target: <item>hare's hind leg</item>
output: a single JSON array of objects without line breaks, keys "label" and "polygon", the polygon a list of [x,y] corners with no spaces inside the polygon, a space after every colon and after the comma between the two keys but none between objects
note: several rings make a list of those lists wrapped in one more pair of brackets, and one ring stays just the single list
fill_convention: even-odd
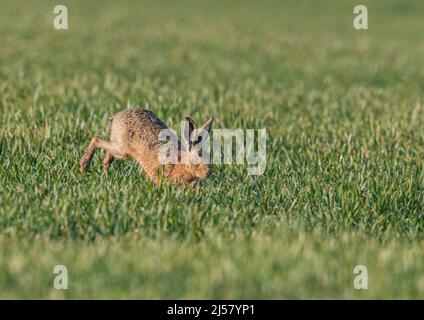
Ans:
[{"label": "hare's hind leg", "polygon": [[91,142],[80,162],[80,171],[83,172],[89,167],[91,161],[96,149],[101,148],[106,150],[106,156],[103,163],[104,167],[108,167],[112,161],[114,157],[124,157],[126,153],[116,142],[106,141],[99,137],[94,137]]},{"label": "hare's hind leg", "polygon": [[110,152],[106,151],[103,162],[103,170],[106,171],[109,169],[110,165],[112,162],[114,158],[114,157]]}]

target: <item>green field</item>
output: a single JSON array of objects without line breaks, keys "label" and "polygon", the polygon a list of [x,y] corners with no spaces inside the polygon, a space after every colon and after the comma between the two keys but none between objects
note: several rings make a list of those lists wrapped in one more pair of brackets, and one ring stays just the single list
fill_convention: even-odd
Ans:
[{"label": "green field", "polygon": [[[270,299],[309,298],[424,298],[424,81],[423,0],[359,1],[369,8],[369,30],[357,31],[352,27],[354,1],[66,1],[59,2],[69,9],[69,30],[54,30],[53,23],[55,1],[0,1],[0,298],[188,298],[266,298]],[[135,161],[115,161],[107,173],[101,171],[102,156],[98,151],[87,174],[79,174],[79,161],[93,135],[108,136],[107,118],[130,105],[148,107],[175,130],[186,114],[201,123],[214,116],[214,128],[267,128],[267,167],[263,176],[247,176],[247,165],[214,165],[212,177],[193,190],[164,184],[156,188],[144,177]],[[68,290],[53,289],[53,268],[62,263],[69,269]],[[355,265],[368,266],[368,290],[356,290],[353,285]]]}]

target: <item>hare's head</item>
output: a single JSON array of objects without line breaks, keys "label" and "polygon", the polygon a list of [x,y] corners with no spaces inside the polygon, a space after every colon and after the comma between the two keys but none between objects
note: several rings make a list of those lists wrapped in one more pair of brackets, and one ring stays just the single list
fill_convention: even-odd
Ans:
[{"label": "hare's head", "polygon": [[210,156],[206,147],[206,140],[208,137],[212,128],[213,118],[209,119],[204,125],[199,128],[197,128],[194,121],[189,117],[185,117],[184,133],[185,137],[188,141],[188,160],[185,165],[188,172],[197,178],[208,178],[211,172],[210,167]]}]

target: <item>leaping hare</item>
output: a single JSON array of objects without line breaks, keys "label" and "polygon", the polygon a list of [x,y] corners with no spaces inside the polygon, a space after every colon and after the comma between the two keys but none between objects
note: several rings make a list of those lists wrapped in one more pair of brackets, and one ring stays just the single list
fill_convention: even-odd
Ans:
[{"label": "leaping hare", "polygon": [[[199,153],[198,148],[193,148],[196,144],[201,143],[204,137],[194,134],[194,138],[189,143],[189,148],[182,148],[180,141],[176,139],[178,146],[178,159],[185,157],[190,160],[185,163],[162,163],[158,158],[159,149],[163,146],[165,142],[159,139],[159,133],[163,130],[169,128],[152,112],[145,109],[128,109],[118,113],[109,119],[111,129],[110,140],[106,141],[97,136],[93,138],[80,162],[80,172],[86,171],[97,148],[101,148],[105,150],[103,165],[103,170],[107,171],[114,158],[124,158],[129,156],[135,159],[140,165],[148,177],[156,184],[159,182],[160,171],[171,183],[182,184],[186,184],[199,179],[208,178],[210,174],[210,163],[206,163]],[[197,131],[195,123],[190,117],[186,117],[185,122],[188,132],[188,136],[192,138],[192,132]],[[213,117],[199,129],[209,135],[212,127]]]}]

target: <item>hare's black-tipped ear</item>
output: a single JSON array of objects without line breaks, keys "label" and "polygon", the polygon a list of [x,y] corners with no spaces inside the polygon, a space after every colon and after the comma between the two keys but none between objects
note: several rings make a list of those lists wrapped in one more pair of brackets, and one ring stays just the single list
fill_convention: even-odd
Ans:
[{"label": "hare's black-tipped ear", "polygon": [[209,119],[200,129],[206,130],[208,133],[209,134],[212,128],[213,120],[214,120],[213,117]]},{"label": "hare's black-tipped ear", "polygon": [[185,117],[184,130],[184,137],[189,143],[190,141],[190,139],[192,136],[193,131],[196,130],[196,126],[194,121],[190,117],[186,116],[188,117]]}]

